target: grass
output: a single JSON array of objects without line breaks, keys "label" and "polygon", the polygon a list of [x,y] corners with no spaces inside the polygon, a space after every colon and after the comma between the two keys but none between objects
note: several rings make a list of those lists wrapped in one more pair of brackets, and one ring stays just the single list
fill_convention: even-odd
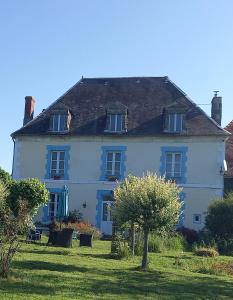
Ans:
[{"label": "grass", "polygon": [[137,271],[137,268],[140,264],[140,257],[131,258],[127,260],[119,260],[111,259],[109,255],[110,249],[110,242],[104,241],[94,241],[94,248],[79,248],[76,241],[72,249],[67,249],[55,247],[48,247],[42,244],[24,244],[13,263],[10,277],[6,280],[0,280],[0,299],[15,299],[19,300],[44,299],[148,299],[233,299],[233,276],[221,269],[213,271],[210,266],[218,265],[233,265],[233,257],[204,258],[195,256],[191,253],[173,252],[149,254],[150,264],[150,271],[146,272]]}]

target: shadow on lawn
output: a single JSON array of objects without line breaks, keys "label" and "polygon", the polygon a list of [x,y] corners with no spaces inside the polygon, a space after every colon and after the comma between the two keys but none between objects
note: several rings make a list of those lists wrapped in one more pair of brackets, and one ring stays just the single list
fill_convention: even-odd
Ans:
[{"label": "shadow on lawn", "polygon": [[[213,278],[197,276],[154,271],[144,272],[135,271],[135,269],[124,269],[120,270],[84,268],[75,267],[71,271],[84,272],[85,276],[81,274],[72,275],[59,273],[59,275],[53,274],[43,274],[37,273],[29,275],[31,283],[25,282],[17,283],[15,287],[11,285],[7,287],[7,291],[12,292],[17,291],[17,287],[21,293],[30,294],[45,294],[50,295],[55,293],[71,298],[78,295],[84,298],[88,294],[93,294],[101,298],[107,298],[109,294],[117,299],[121,296],[128,299],[143,299],[146,297],[153,299],[162,299],[163,297],[167,299],[218,299],[222,297],[227,297],[231,299],[233,292],[233,288],[232,283],[218,278]],[[66,272],[70,271],[58,264],[44,263],[50,266],[44,270],[53,270]],[[5,290],[5,286],[1,284],[1,289]],[[29,267],[22,264],[21,267]],[[42,264],[36,261],[33,263]]]},{"label": "shadow on lawn", "polygon": [[78,256],[83,257],[97,258],[109,260],[110,259],[118,259],[115,257],[117,256],[110,253],[102,254],[83,253],[78,253]]},{"label": "shadow on lawn", "polygon": [[70,250],[66,249],[68,250],[45,250],[47,249],[41,250],[36,250],[38,249],[32,250],[27,250],[23,249],[22,251],[20,248],[19,252],[22,253],[29,253],[36,254],[55,255],[68,255],[72,254]]},{"label": "shadow on lawn", "polygon": [[62,272],[80,272],[85,273],[83,272],[87,272],[90,270],[88,268],[76,266],[74,265],[70,265],[55,263],[48,262],[44,261],[31,260],[28,260],[24,261],[16,261],[13,263],[13,267],[19,269],[21,269],[26,270],[24,269],[31,270],[44,270]]}]

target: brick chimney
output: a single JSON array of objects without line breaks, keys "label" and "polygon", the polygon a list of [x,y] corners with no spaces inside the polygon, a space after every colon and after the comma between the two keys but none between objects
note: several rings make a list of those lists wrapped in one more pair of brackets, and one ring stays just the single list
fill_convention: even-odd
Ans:
[{"label": "brick chimney", "polygon": [[32,96],[26,96],[25,99],[25,105],[24,116],[23,125],[25,125],[30,121],[33,119],[34,111],[35,100],[34,99]]},{"label": "brick chimney", "polygon": [[219,97],[218,94],[219,91],[214,91],[214,96],[211,102],[211,118],[214,119],[221,127],[222,111],[222,97]]}]

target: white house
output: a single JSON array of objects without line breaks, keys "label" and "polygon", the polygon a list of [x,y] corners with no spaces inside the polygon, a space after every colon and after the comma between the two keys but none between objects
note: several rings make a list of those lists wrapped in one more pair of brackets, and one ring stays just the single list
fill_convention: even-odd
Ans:
[{"label": "white house", "polygon": [[215,95],[212,101],[212,118],[209,117],[194,103],[167,77],[133,77],[129,78],[83,78],[75,85],[33,120],[34,104],[34,99],[27,95],[25,105],[24,126],[12,134],[14,142],[13,179],[20,179],[34,177],[38,178],[45,183],[50,193],[50,203],[39,212],[38,219],[47,223],[54,218],[59,207],[59,201],[64,194],[69,198],[69,211],[77,209],[82,212],[84,219],[95,225],[107,234],[111,234],[111,215],[112,191],[116,185],[116,179],[121,180],[130,173],[139,176],[148,171],[155,172],[177,182],[183,188],[181,199],[183,204],[179,225],[199,230],[204,226],[205,213],[210,202],[223,194],[223,180],[225,152],[225,141],[229,134],[217,123],[221,123],[221,97]]}]

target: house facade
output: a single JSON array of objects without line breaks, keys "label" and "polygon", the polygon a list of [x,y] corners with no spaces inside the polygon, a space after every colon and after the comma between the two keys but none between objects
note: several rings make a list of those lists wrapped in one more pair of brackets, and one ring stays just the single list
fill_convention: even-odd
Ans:
[{"label": "house facade", "polygon": [[129,174],[140,176],[149,171],[176,181],[183,189],[180,195],[182,207],[178,226],[183,226],[197,230],[203,229],[206,210],[209,204],[215,198],[223,195],[223,176],[225,165],[225,141],[230,133],[220,127],[221,117],[221,98],[216,96],[212,99],[212,118],[209,117],[194,103],[167,77],[133,77],[129,78],[107,78],[93,79],[83,78],[73,87],[34,119],[34,99],[29,96],[25,98],[25,105],[24,126],[12,134],[14,142],[13,179],[19,179],[35,177],[43,181],[50,192],[50,203],[39,211],[37,219],[43,222],[50,222],[56,215],[62,197],[69,197],[69,211],[77,209],[83,214],[83,218],[97,227],[106,234],[111,234],[112,221],[111,216],[111,206],[113,202],[113,191],[117,184]]}]

